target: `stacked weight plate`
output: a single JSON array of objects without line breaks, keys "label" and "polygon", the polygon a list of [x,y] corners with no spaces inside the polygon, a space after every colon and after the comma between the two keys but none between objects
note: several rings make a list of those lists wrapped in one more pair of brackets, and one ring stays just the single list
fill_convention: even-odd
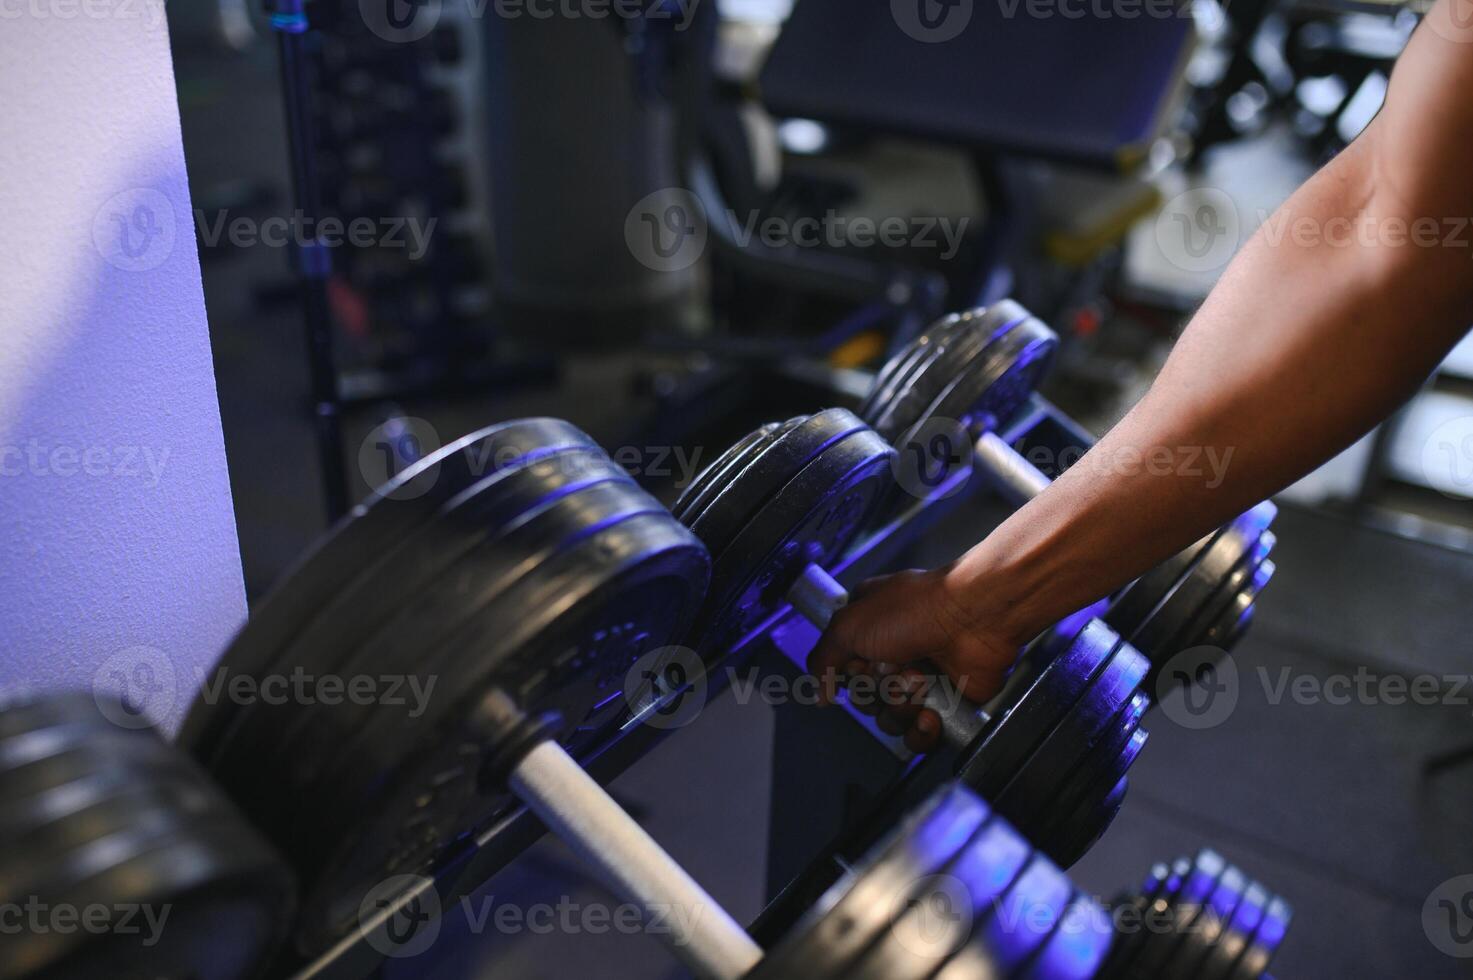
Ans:
[{"label": "stacked weight plate", "polygon": [[1056,336],[1017,302],[1005,300],[989,308],[948,316],[930,327],[901,354],[884,366],[859,413],[880,435],[899,448],[920,425],[931,419],[951,420],[972,427],[992,427],[1007,420],[1025,403],[1049,369],[1058,344]]},{"label": "stacked weight plate", "polygon": [[1293,913],[1287,903],[1210,851],[1203,851],[1193,860],[1183,859],[1154,867],[1139,895],[1121,900],[1115,914],[1121,934],[1100,976],[1109,980],[1254,980],[1266,976],[1271,960],[1285,936]]},{"label": "stacked weight plate", "polygon": [[[970,433],[998,428],[1024,405],[1050,367],[1058,338],[1016,302],[1004,301],[992,307],[947,317],[932,326],[881,371],[859,414],[898,449],[900,482],[913,493],[936,486],[970,458]],[[1122,591],[1104,617],[1114,630],[1149,658],[1154,666],[1145,687],[1156,695],[1158,669],[1179,653],[1201,647],[1230,651],[1252,621],[1254,602],[1275,571],[1268,557],[1276,541],[1268,528],[1277,512],[1273,504],[1265,503],[1174,556]],[[1195,657],[1195,664],[1210,662],[1210,657]]]},{"label": "stacked weight plate", "polygon": [[543,419],[494,426],[446,447],[382,489],[337,529],[257,612],[222,660],[216,677],[282,678],[336,678],[344,685],[371,678],[373,698],[256,699],[242,704],[204,694],[188,720],[184,740],[227,790],[291,859],[306,887],[298,946],[316,952],[353,926],[366,892],[395,875],[425,873],[510,808],[511,800],[482,786],[481,769],[498,747],[487,743],[478,715],[491,691],[504,692],[529,714],[558,713],[560,739],[576,756],[605,745],[628,710],[621,693],[625,673],[641,655],[684,635],[704,595],[710,564],[704,548],[581,432],[568,423]]},{"label": "stacked weight plate", "polygon": [[[1211,648],[1220,654],[1232,649],[1250,624],[1256,599],[1274,574],[1274,564],[1269,558],[1277,539],[1268,529],[1278,511],[1274,504],[1265,502],[1141,577],[1118,595],[1104,616],[1106,622],[1152,658],[1152,672],[1146,688],[1158,697],[1165,694],[1159,672],[1177,654]],[[1164,681],[1166,689],[1189,678],[1167,677]],[[1212,662],[1213,657],[1193,656],[1194,664]]]},{"label": "stacked weight plate", "polygon": [[285,938],[293,909],[293,884],[286,865],[190,760],[149,730],[137,727],[122,705],[81,694],[15,703],[0,709],[0,907],[25,918],[9,921],[0,949],[0,978],[175,977],[227,980],[257,975]]},{"label": "stacked weight plate", "polygon": [[1065,875],[965,786],[948,786],[937,792],[928,805],[904,823],[837,884],[750,975],[750,980],[822,980],[826,978],[877,980],[978,980],[1009,977],[1068,980],[1093,976],[1105,958],[1113,936],[1105,912],[1074,888]]},{"label": "stacked weight plate", "polygon": [[1088,624],[1057,656],[1025,655],[999,695],[989,706],[995,713],[977,741],[962,757],[957,777],[980,793],[1059,865],[1070,867],[1103,835],[1118,812],[1127,786],[1126,775],[1145,743],[1148,734],[1139,725],[1148,703],[1139,688],[1148,668],[1145,660],[1098,621]]},{"label": "stacked weight plate", "polygon": [[[675,507],[676,516],[709,546],[715,568],[708,603],[691,641],[712,661],[785,605],[788,591],[810,562],[827,569],[848,547],[893,482],[893,453],[882,438],[847,411],[837,409],[761,428],[736,445],[699,476]],[[1147,670],[1146,661],[1102,624],[1094,623],[1070,643],[1064,656],[1027,658],[1014,672],[978,736],[956,746],[960,778],[979,791],[1058,863],[1070,865],[1103,833],[1118,808],[1126,771],[1144,743],[1136,692]]]},{"label": "stacked weight plate", "polygon": [[695,479],[674,507],[674,515],[707,545],[713,560],[712,584],[706,607],[690,643],[709,660],[716,659],[785,604],[787,591],[808,564],[830,567],[863,531],[873,510],[892,484],[890,447],[850,412],[839,408],[762,427],[732,447]]}]

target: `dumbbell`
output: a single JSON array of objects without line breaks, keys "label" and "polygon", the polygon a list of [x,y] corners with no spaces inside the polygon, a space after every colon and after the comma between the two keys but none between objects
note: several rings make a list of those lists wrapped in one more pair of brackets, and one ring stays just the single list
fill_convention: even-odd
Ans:
[{"label": "dumbbell", "polygon": [[1137,894],[1120,898],[1114,903],[1114,917],[1119,935],[1100,976],[1106,980],[1258,980],[1265,977],[1271,961],[1283,940],[1293,916],[1289,904],[1208,849],[1193,858],[1155,865]]},{"label": "dumbbell", "polygon": [[[893,482],[891,447],[849,410],[833,409],[761,428],[733,446],[694,480],[674,506],[674,515],[705,543],[712,557],[712,585],[689,642],[709,665],[789,604],[821,628],[846,595],[827,573],[863,530]],[[1057,657],[1023,657],[996,698],[983,707],[955,697],[961,693],[932,684],[926,703],[941,716],[943,739],[958,755],[958,777],[978,791],[1061,865],[1073,864],[1103,832],[1118,810],[1126,785],[1125,775],[1147,737],[1138,723],[1148,701],[1138,688],[1147,670],[1146,660],[1103,623],[1089,623]]]},{"label": "dumbbell", "polygon": [[233,980],[256,976],[287,937],[293,904],[293,879],[285,863],[189,759],[131,714],[124,702],[78,694],[18,698],[0,707],[0,903],[6,935],[0,945],[0,979],[66,980],[79,977],[188,977],[203,980]]},{"label": "dumbbell", "polygon": [[[900,452],[899,465],[914,479],[910,489],[941,486],[962,466],[969,466],[1015,506],[1032,499],[1049,486],[1051,480],[998,434],[998,427],[1016,415],[1036,389],[1051,364],[1058,342],[1056,335],[1014,301],[1003,301],[992,307],[946,317],[930,327],[881,370],[859,414]],[[1147,690],[1158,692],[1156,672],[1177,653],[1205,646],[1229,651],[1251,623],[1254,601],[1275,572],[1269,557],[1276,539],[1267,529],[1277,510],[1267,501],[1157,567],[1118,593],[1103,619],[1152,661]]]},{"label": "dumbbell", "polygon": [[[485,778],[484,767],[502,750],[480,722],[483,701],[499,691],[532,717],[560,716],[555,738],[577,759],[610,745],[631,713],[623,693],[626,674],[643,655],[683,638],[705,594],[710,569],[707,549],[583,432],[563,421],[535,419],[493,426],[430,453],[358,506],[260,605],[203,685],[179,739],[290,862],[303,887],[295,944],[303,955],[318,954],[358,926],[360,905],[372,888],[397,875],[433,875],[493,824],[519,807],[516,797]],[[336,678],[336,696],[330,700],[313,679]],[[352,697],[353,684],[373,684],[372,696]],[[307,678],[282,692],[279,679]]]},{"label": "dumbbell", "polygon": [[1292,916],[1287,904],[1207,850],[1194,861],[1156,866],[1141,895],[1119,899],[1109,911],[1080,890],[1051,862],[965,786],[946,785],[841,877],[760,963],[749,980],[994,980],[1002,977],[1047,980],[1261,980]]}]

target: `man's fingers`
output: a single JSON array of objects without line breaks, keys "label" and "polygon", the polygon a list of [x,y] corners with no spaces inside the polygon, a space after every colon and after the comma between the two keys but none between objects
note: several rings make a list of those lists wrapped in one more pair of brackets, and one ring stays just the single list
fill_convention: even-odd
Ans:
[{"label": "man's fingers", "polygon": [[950,682],[942,692],[948,702],[958,700],[981,704],[991,699],[1001,690],[1011,665],[994,667],[972,663],[964,667],[957,667],[949,660],[940,664]]},{"label": "man's fingers", "polygon": [[838,672],[845,663],[856,658],[874,663],[905,664],[924,658],[942,646],[947,639],[928,612],[930,606],[927,597],[930,586],[923,573],[903,573],[868,581],[854,591],[849,605],[839,611],[811,653],[808,662],[809,673],[822,678],[826,672]]},{"label": "man's fingers", "polygon": [[905,745],[913,752],[920,754],[932,751],[940,741],[941,727],[940,719],[934,711],[928,709],[920,712],[914,724],[906,734]]}]

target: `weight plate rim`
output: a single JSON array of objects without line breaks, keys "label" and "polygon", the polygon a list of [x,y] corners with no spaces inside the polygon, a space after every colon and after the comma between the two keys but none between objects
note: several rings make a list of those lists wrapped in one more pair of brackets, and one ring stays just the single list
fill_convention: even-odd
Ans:
[{"label": "weight plate rim", "polygon": [[[806,557],[821,564],[844,553],[865,531],[868,521],[886,497],[893,451],[872,429],[862,425],[828,444],[747,520],[724,548],[711,548],[712,576],[707,601],[688,643],[714,661],[725,657],[727,644],[739,642],[741,637],[729,635],[741,627],[737,605],[751,588],[776,566],[777,557],[816,516],[851,494],[868,495],[851,525],[841,528],[829,547],[830,555]],[[781,608],[781,600],[767,610],[767,617]]]},{"label": "weight plate rim", "polygon": [[[583,431],[561,419],[538,417],[490,425],[451,442],[370,494],[286,571],[227,647],[220,661],[230,658],[240,672],[256,676],[271,670],[282,640],[306,629],[321,608],[323,597],[336,594],[370,566],[387,561],[427,521],[434,519],[443,504],[456,496],[475,479],[457,480],[458,470],[448,475],[439,468],[451,460],[466,459],[468,451],[499,438],[524,438],[541,446],[564,441],[597,449],[597,444]],[[199,759],[208,762],[232,713],[207,704],[201,695],[189,706],[176,742]],[[391,496],[431,473],[437,474],[422,494],[406,499]],[[344,566],[356,569],[346,582],[339,570]],[[352,560],[366,553],[376,556],[372,562]]]},{"label": "weight plate rim", "polygon": [[[456,552],[453,563],[435,564],[429,574],[404,591],[397,605],[374,619],[372,631],[347,633],[344,641],[309,653],[295,665],[314,673],[342,676],[380,676],[396,650],[403,666],[418,642],[431,643],[435,640],[405,635],[410,623],[424,620],[423,606],[452,600],[452,584],[475,567],[478,588],[485,588],[485,567],[471,564],[479,556],[511,547],[514,534],[518,546],[533,535],[527,522],[545,517],[552,521],[556,513],[610,487],[632,488],[632,481],[612,464],[598,462],[580,479],[558,487],[558,493],[550,498],[537,495],[538,486],[503,485],[503,491],[514,499],[531,498],[505,522],[474,537],[474,544]],[[319,726],[351,714],[359,723],[366,722],[368,712],[335,712],[329,715],[290,703],[282,705],[258,705],[255,711],[241,711],[228,740],[223,740],[211,765],[212,771],[237,769],[243,756],[251,758],[262,752],[265,743],[279,759],[307,759],[313,745],[328,744]],[[520,563],[497,567],[502,576],[512,575],[536,559],[523,553]],[[506,469],[507,482],[533,471],[529,468]],[[337,727],[334,737],[351,737],[347,729]],[[289,767],[286,774],[294,778],[297,770]],[[453,512],[443,518],[453,522]]]},{"label": "weight plate rim", "polygon": [[[515,658],[547,660],[568,635],[570,611],[586,604],[591,611],[605,603],[609,596],[663,580],[679,581],[687,598],[678,616],[671,618],[665,642],[676,642],[683,623],[695,614],[703,583],[687,572],[694,568],[707,569],[707,551],[662,509],[635,513],[615,524],[599,528],[498,592],[481,605],[479,615],[460,623],[445,644],[447,650],[467,646],[466,634],[486,634],[490,621],[504,619],[508,608],[530,608],[528,589],[555,594],[565,600],[563,611],[522,618],[517,632],[497,639],[503,655],[483,658],[480,668],[463,674],[457,687],[463,693],[435,711],[425,713],[422,732],[440,732],[469,716],[477,701],[497,685],[492,681]],[[381,805],[386,812],[398,798],[395,778],[384,779],[384,790],[363,792],[378,771],[396,773],[434,753],[418,744],[406,745],[392,718],[374,716],[351,743],[338,748],[338,756],[351,764],[338,766],[318,791],[326,798],[351,801],[353,807]],[[351,848],[350,840],[322,860],[311,876],[312,887],[303,904],[302,929],[306,933],[311,910],[333,908],[333,897],[322,893],[343,865],[338,856]],[[475,809],[483,823],[495,811],[499,795],[478,794]],[[316,945],[341,932],[334,921],[314,931]],[[432,865],[446,855],[443,849],[425,856]],[[452,847],[456,838],[446,834],[441,844]],[[438,663],[427,665],[443,676]]]}]

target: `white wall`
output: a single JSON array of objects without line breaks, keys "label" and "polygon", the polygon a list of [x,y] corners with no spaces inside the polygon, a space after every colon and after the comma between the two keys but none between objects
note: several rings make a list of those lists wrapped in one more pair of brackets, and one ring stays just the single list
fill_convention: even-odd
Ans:
[{"label": "white wall", "polygon": [[177,104],[162,0],[29,0],[0,6],[0,690],[128,685],[134,700],[172,729],[187,706],[198,673],[209,666],[244,619],[246,609],[180,135]]}]

